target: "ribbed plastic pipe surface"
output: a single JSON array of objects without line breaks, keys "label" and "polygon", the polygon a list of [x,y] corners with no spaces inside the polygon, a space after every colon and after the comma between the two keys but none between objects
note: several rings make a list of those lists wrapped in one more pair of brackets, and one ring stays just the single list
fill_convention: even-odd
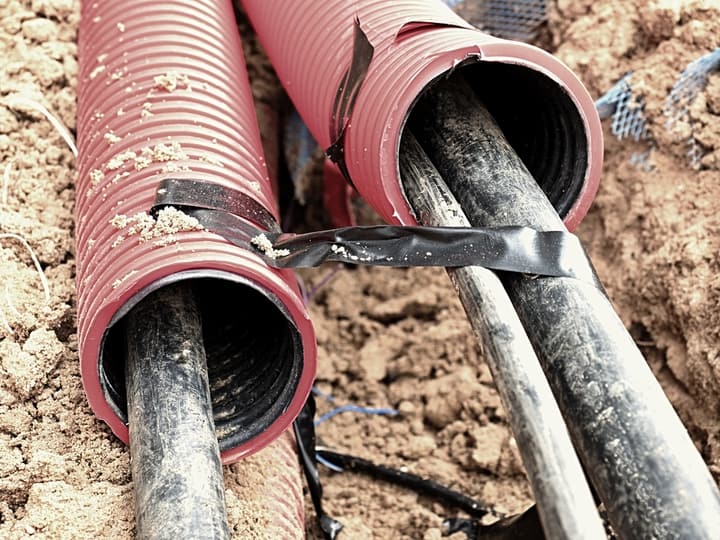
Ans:
[{"label": "ribbed plastic pipe surface", "polygon": [[[580,186],[564,216],[567,226],[573,228],[586,213],[597,189],[602,161],[602,131],[592,100],[576,77],[557,59],[532,46],[494,38],[475,29],[452,12],[447,6],[436,0],[292,0],[242,0],[249,17],[281,81],[316,140],[326,149],[336,142],[332,126],[337,126],[337,96],[352,91],[352,83],[344,80],[353,62],[356,25],[374,48],[373,57],[345,123],[343,156],[352,181],[360,193],[388,222],[415,224],[400,184],[397,158],[402,130],[413,103],[434,79],[453,70],[465,61],[480,61],[526,67],[567,94],[585,141],[583,162],[573,181]],[[497,78],[488,78],[475,83],[480,86],[497,84]],[[547,120],[557,116],[550,107]],[[577,134],[568,132],[570,144]],[[558,120],[558,129],[563,130],[562,120]]]},{"label": "ribbed plastic pipe surface", "polygon": [[295,437],[292,430],[288,430],[266,450],[273,461],[273,470],[267,471],[265,491],[274,495],[268,501],[268,514],[272,516],[272,526],[276,529],[267,531],[269,535],[279,538],[301,540],[305,538],[303,482],[299,468]]},{"label": "ribbed plastic pipe surface", "polygon": [[[248,441],[235,420],[225,423],[215,413],[223,460],[228,463],[261,448],[282,434],[300,410],[310,390],[315,369],[316,340],[293,273],[269,268],[259,257],[195,226],[181,215],[170,212],[155,223],[143,214],[151,208],[159,181],[168,177],[201,179],[233,187],[250,195],[277,217],[276,202],[268,176],[231,0],[83,1],[79,41],[78,132],[77,237],[78,330],[83,382],[92,410],[126,443],[128,438],[120,388],[113,395],[111,378],[104,373],[117,367],[102,361],[108,354],[108,329],[153,287],[180,278],[203,279],[249,289],[270,300],[298,338],[291,344],[301,367],[294,394],[264,430]],[[210,312],[222,309],[252,320],[251,305],[229,305],[233,297],[210,298]],[[233,389],[218,381],[218,400],[223,403],[223,418],[235,418],[244,412],[233,409]],[[259,326],[267,343],[273,343],[275,328]],[[230,369],[236,380],[245,375]],[[231,341],[237,332],[226,335]]]}]

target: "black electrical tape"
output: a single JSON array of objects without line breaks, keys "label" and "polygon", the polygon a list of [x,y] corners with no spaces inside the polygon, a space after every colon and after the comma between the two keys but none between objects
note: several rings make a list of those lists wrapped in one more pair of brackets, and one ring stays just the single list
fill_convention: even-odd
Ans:
[{"label": "black electrical tape", "polygon": [[175,206],[187,211],[188,207],[221,212],[229,212],[237,216],[241,216],[257,224],[260,229],[271,232],[282,232],[277,222],[273,215],[269,212],[256,200],[239,191],[231,189],[209,181],[189,179],[174,179],[170,178],[162,181],[156,192],[156,199],[153,212],[164,206]]},{"label": "black electrical tape", "polygon": [[207,229],[224,237],[235,245],[255,250],[271,266],[278,268],[314,267],[327,262],[340,262],[364,265],[404,267],[440,266],[445,267],[479,266],[495,270],[542,276],[574,278],[599,287],[597,279],[578,237],[566,231],[541,231],[519,226],[492,228],[401,226],[350,227],[300,234],[282,233],[273,216],[256,201],[242,192],[206,181],[167,179],[160,184],[152,211],[156,212],[167,206],[173,206],[196,218]]},{"label": "black electrical tape", "polygon": [[331,161],[335,163],[349,184],[353,185],[346,163],[344,149],[346,129],[350,121],[358,94],[361,88],[374,55],[374,47],[361,27],[359,19],[356,17],[354,21],[353,48],[351,62],[340,81],[334,101],[330,124],[331,146],[324,151]]},{"label": "black electrical tape", "polygon": [[546,540],[545,536],[536,506],[534,504],[521,514],[505,517],[489,525],[483,525],[478,519],[470,518],[448,518],[443,521],[442,536],[448,536],[458,532],[464,533],[468,540]]}]

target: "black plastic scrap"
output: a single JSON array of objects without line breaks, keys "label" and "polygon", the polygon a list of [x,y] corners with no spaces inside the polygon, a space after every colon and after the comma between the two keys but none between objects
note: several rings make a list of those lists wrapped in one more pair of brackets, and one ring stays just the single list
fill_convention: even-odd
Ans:
[{"label": "black plastic scrap", "polygon": [[363,265],[402,267],[439,267],[480,266],[495,270],[538,276],[569,277],[600,287],[590,262],[578,238],[567,231],[538,231],[527,227],[513,226],[494,228],[469,227],[383,226],[350,227],[300,234],[283,233],[272,215],[254,199],[237,190],[202,180],[166,179],[159,186],[152,212],[158,212],[162,207],[172,206],[195,218],[208,230],[224,237],[233,244],[258,252],[270,266],[278,268],[314,267],[329,261]]},{"label": "black plastic scrap", "polygon": [[457,518],[448,518],[443,523],[443,536],[448,536],[457,532],[463,532],[469,540],[544,540],[545,538],[537,509],[534,504],[523,513],[503,518],[490,525],[482,525],[477,519]]}]

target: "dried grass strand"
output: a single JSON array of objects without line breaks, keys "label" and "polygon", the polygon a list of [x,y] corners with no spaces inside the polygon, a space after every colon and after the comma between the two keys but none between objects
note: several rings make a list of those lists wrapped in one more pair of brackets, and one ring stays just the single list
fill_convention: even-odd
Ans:
[{"label": "dried grass strand", "polygon": [[22,237],[13,233],[0,233],[0,239],[7,238],[16,240],[22,243],[29,253],[37,271],[40,277],[40,278],[44,293],[46,302],[50,303],[50,290],[48,281],[45,275],[39,260],[29,243]]},{"label": "dried grass strand", "polygon": [[43,114],[58,132],[69,147],[75,158],[78,156],[78,151],[72,136],[65,126],[45,107],[37,101],[21,96],[13,96],[8,99],[8,106],[11,108],[15,108],[12,106],[20,104],[28,106]]}]

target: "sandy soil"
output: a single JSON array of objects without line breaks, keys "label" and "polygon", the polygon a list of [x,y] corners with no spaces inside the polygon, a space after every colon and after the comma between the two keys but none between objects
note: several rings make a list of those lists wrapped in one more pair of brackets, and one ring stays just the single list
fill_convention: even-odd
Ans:
[{"label": "sandy soil", "polygon": [[[38,112],[11,100],[21,94],[45,104],[70,130],[75,128],[76,35],[78,0],[0,0],[0,173],[4,172],[0,195],[0,538],[131,538],[134,533],[128,451],[87,408],[80,381],[76,346],[73,238],[74,158],[54,128]],[[598,97],[629,69],[634,70],[635,87],[644,97],[655,146],[643,168],[629,164],[632,153],[647,149],[647,143],[619,144],[608,135],[605,172],[598,200],[579,230],[621,315],[642,348],[716,477],[720,479],[720,279],[718,275],[720,239],[720,74],[715,74],[691,110],[691,121],[671,134],[665,130],[661,103],[685,64],[720,45],[720,6],[715,2],[686,1],[556,0],[545,38]],[[518,452],[492,381],[462,310],[442,270],[344,269],[313,297],[310,308],[317,328],[319,351],[318,387],[345,402],[400,409],[401,414],[393,418],[344,414],[320,426],[318,434],[325,445],[429,476],[494,505],[499,512],[518,512],[532,502]],[[439,538],[441,518],[455,512],[427,499],[356,475],[333,475],[325,470],[327,510],[346,525],[345,538]],[[237,538],[274,538],[264,527],[268,510],[258,503],[265,485],[253,484],[275,457],[272,449],[226,470],[229,519]],[[690,169],[684,156],[689,123],[706,155],[699,170]],[[48,283],[48,297],[26,245],[11,233],[26,239],[39,259]],[[255,89],[267,97],[262,118],[276,118],[266,105],[279,97],[275,89]],[[302,273],[309,287],[318,283],[329,269]],[[306,509],[310,538],[316,535],[311,507]],[[250,64],[255,76],[266,69],[259,60]],[[331,407],[320,400],[322,412]]]}]

